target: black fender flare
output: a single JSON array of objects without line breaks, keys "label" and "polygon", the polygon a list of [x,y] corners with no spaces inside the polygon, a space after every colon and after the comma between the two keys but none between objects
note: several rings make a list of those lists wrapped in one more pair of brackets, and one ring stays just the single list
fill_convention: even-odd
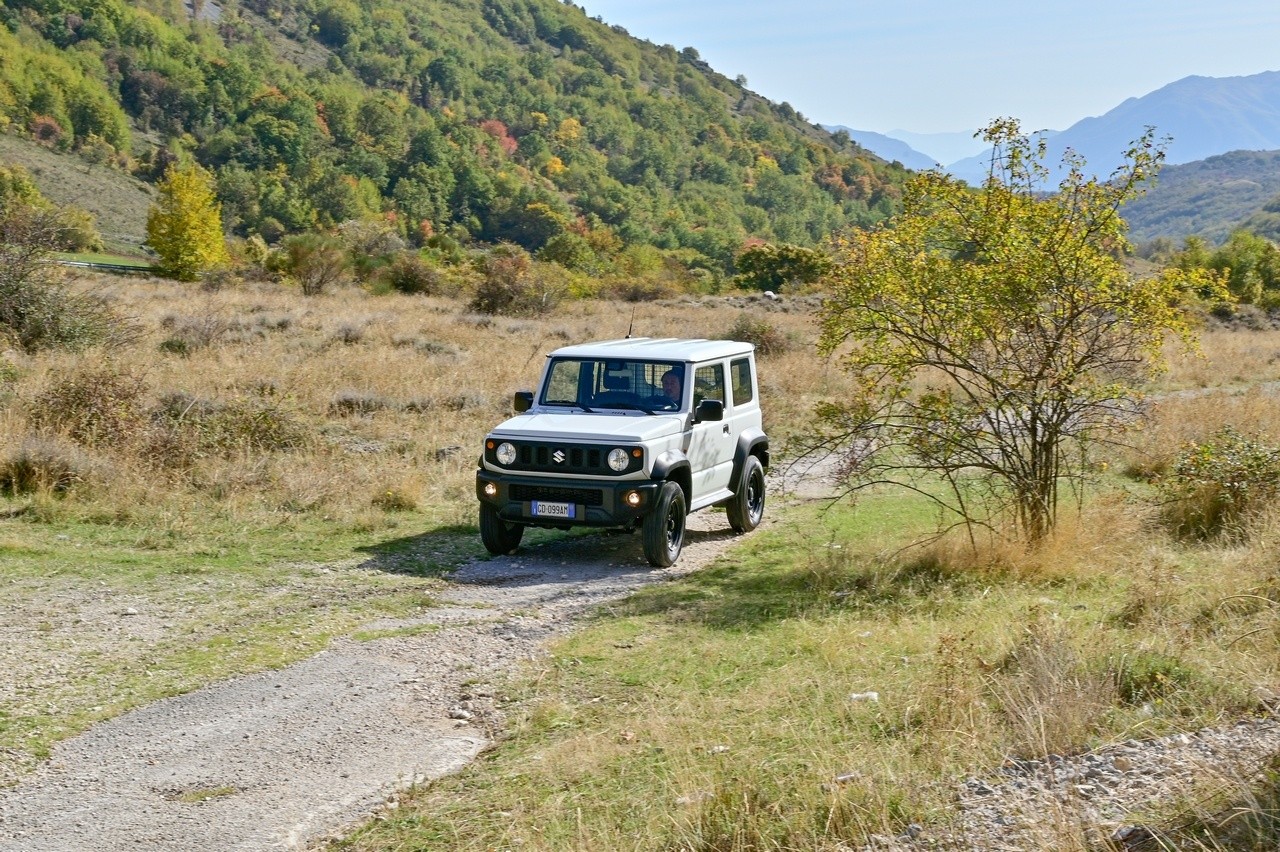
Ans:
[{"label": "black fender flare", "polygon": [[738,437],[730,483],[730,488],[736,493],[740,487],[742,474],[747,458],[753,455],[759,457],[763,467],[767,470],[770,462],[769,439],[762,429],[752,428],[743,431]]},{"label": "black fender flare", "polygon": [[689,460],[683,451],[674,449],[665,452],[658,456],[654,461],[650,478],[655,481],[663,481],[670,480],[679,483],[685,494],[686,504],[692,500],[692,468]]}]

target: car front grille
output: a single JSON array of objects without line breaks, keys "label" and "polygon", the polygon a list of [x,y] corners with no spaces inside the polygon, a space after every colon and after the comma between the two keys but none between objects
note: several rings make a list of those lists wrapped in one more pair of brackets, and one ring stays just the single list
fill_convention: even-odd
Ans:
[{"label": "car front grille", "polygon": [[519,484],[512,484],[510,491],[511,500],[522,502],[538,501],[571,503],[592,506],[601,506],[603,502],[603,493],[600,489],[586,488],[573,488]]}]

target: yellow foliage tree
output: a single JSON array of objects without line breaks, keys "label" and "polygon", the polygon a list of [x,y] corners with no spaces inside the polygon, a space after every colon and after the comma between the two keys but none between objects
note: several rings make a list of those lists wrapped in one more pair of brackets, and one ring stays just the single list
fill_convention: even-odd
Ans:
[{"label": "yellow foliage tree", "polygon": [[147,225],[148,243],[160,258],[166,272],[180,280],[195,280],[200,274],[226,262],[228,257],[222,226],[220,204],[216,199],[213,176],[197,165],[182,167],[171,166],[158,186],[159,198],[148,213]]}]

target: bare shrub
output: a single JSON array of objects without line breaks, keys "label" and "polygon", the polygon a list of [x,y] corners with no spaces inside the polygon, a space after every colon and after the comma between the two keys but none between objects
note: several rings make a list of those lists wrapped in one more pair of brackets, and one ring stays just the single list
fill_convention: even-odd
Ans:
[{"label": "bare shrub", "polygon": [[333,341],[343,345],[353,345],[361,343],[364,339],[365,325],[353,322],[343,322],[336,327],[331,338]]},{"label": "bare shrub", "polygon": [[81,350],[94,345],[117,346],[128,342],[138,335],[136,327],[99,300],[66,288],[57,267],[48,262],[50,253],[59,247],[63,226],[56,213],[15,205],[0,212],[0,341],[7,339],[26,352],[58,348]]},{"label": "bare shrub", "polygon": [[767,356],[782,354],[789,351],[794,347],[794,343],[787,335],[766,319],[753,317],[743,312],[724,334],[724,338],[753,344],[760,355]]},{"label": "bare shrub", "polygon": [[225,337],[232,324],[224,317],[213,315],[202,315],[198,316],[175,314],[168,314],[161,321],[161,327],[172,333],[158,346],[162,351],[184,355],[215,345]]},{"label": "bare shrub", "polygon": [[329,406],[329,413],[339,415],[361,415],[396,408],[396,404],[392,401],[379,395],[364,391],[352,390],[344,390],[337,393]]},{"label": "bare shrub", "polygon": [[13,496],[44,491],[63,493],[85,480],[91,468],[89,461],[77,448],[54,438],[43,436],[27,436],[19,446],[0,459],[0,493]]},{"label": "bare shrub", "polygon": [[485,260],[484,275],[470,304],[470,309],[481,314],[516,315],[540,315],[548,312],[556,306],[564,295],[565,287],[554,266],[546,264],[534,264],[527,252],[517,246],[504,245],[497,248]]},{"label": "bare shrub", "polygon": [[147,425],[144,407],[145,384],[139,376],[109,364],[88,366],[54,383],[30,402],[28,416],[35,427],[44,432],[61,433],[86,446],[116,446],[137,440]]}]

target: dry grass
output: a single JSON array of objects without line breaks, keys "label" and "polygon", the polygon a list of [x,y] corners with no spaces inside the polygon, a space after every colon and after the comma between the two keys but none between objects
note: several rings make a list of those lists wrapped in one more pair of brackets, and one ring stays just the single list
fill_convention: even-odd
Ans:
[{"label": "dry grass", "polygon": [[[444,524],[469,523],[474,509],[471,491],[475,452],[485,431],[510,413],[512,392],[534,386],[546,353],[566,343],[624,336],[630,324],[637,335],[717,337],[748,318],[791,340],[810,342],[815,334],[807,307],[776,306],[761,299],[692,299],[632,305],[595,301],[567,302],[548,318],[516,319],[469,314],[464,300],[396,294],[375,296],[353,288],[313,298],[273,286],[249,285],[210,292],[169,282],[98,278],[82,282],[146,330],[133,346],[110,353],[25,355],[5,352],[5,394],[0,399],[0,447],[21,447],[35,439],[76,448],[75,477],[49,474],[64,497],[62,511],[126,517],[199,515],[215,503],[218,511],[249,524],[272,523],[279,513],[307,512],[352,525],[376,524],[379,514],[419,511]],[[768,425],[781,436],[805,421],[805,406],[831,390],[827,375],[812,370],[810,349],[803,348],[766,359],[761,371]],[[60,465],[45,457],[49,471],[74,467],[70,456]],[[24,474],[24,487],[41,476]]]}]

